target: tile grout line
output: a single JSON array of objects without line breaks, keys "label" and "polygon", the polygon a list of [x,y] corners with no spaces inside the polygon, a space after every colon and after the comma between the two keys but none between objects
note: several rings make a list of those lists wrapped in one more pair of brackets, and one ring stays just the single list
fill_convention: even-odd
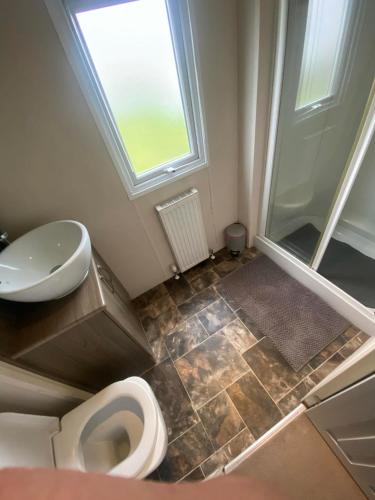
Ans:
[{"label": "tile grout line", "polygon": [[[215,451],[203,461],[200,465],[195,467],[188,473],[184,477],[190,474],[195,468],[199,467],[213,455],[221,450],[231,442],[237,436],[246,429],[253,435],[251,431],[241,416],[236,406],[228,394],[227,389],[236,383],[245,375],[250,372],[252,373],[274,403],[282,415],[284,414],[278,404],[282,399],[291,394],[292,391],[301,383],[308,378],[324,364],[332,358],[335,354],[339,354],[344,359],[340,352],[347,343],[358,337],[361,332],[358,332],[355,336],[348,340],[339,350],[334,353],[315,369],[313,370],[288,391],[285,395],[276,402],[253,370],[240,353],[239,353],[249,367],[247,371],[242,374],[227,386],[212,397],[203,404],[199,406],[195,406],[185,385],[182,380],[173,360],[170,356],[158,364],[168,360],[172,363],[187,396],[194,414],[198,420],[178,435],[172,441],[168,442],[168,446],[172,444],[195,426],[201,423],[205,433]],[[224,392],[228,395],[231,403],[234,407],[241,420],[245,426],[240,432],[219,449],[215,450],[212,442],[208,435],[205,427],[198,413],[198,411]],[[145,371],[144,374],[153,369],[155,367],[152,367]],[[221,329],[211,335],[218,333],[223,329]],[[258,339],[256,343],[261,342]],[[315,384],[314,380],[310,380]],[[199,344],[200,346],[204,341]],[[197,316],[197,312],[194,316]],[[167,349],[169,355],[168,347]],[[193,349],[188,352],[191,352]]]},{"label": "tile grout line", "polygon": [[[252,336],[253,336],[256,341],[252,346],[250,346],[248,350],[250,349],[262,339],[258,339],[245,324],[237,314],[237,312],[240,308],[235,311],[234,310],[234,314],[236,314],[236,317],[247,331],[249,331]],[[263,336],[262,338],[264,338]]]},{"label": "tile grout line", "polygon": [[[219,295],[217,291],[213,287],[213,285],[210,285],[210,286],[200,292],[199,292],[195,294],[191,297],[182,303],[178,306],[176,307],[178,308],[183,305],[190,301],[196,296],[210,289],[210,288],[218,295]],[[188,319],[196,314],[200,313],[201,311],[205,309],[214,302],[215,302],[221,297],[218,297],[212,302],[206,306],[201,310],[194,312],[191,316],[187,316],[186,318],[183,319]]]},{"label": "tile grout line", "polygon": [[[239,263],[239,265],[237,268],[221,277],[217,272],[219,278],[218,280],[199,292],[196,292],[192,297],[188,299],[180,305],[180,306],[184,304],[190,300],[196,295],[210,288],[215,291],[218,296],[223,299],[227,306],[235,313],[236,310],[235,310],[227,303],[225,299],[216,288],[217,284],[222,281],[222,279],[228,276],[242,267],[253,260],[256,256],[251,259],[247,259],[249,260],[245,264],[239,261],[235,261]],[[197,314],[205,309],[210,306],[206,306],[206,307],[194,314]],[[190,286],[190,281],[186,278],[185,277],[186,280],[189,284]],[[216,264],[213,264],[214,269],[216,266]],[[228,259],[229,262],[233,259]],[[169,293],[168,288],[167,291]],[[210,305],[213,303],[209,304]]]},{"label": "tile grout line", "polygon": [[[320,368],[333,358],[335,355],[339,354],[339,355],[342,359],[342,363],[345,359],[345,357],[339,352],[341,349],[335,352],[327,358],[324,362],[311,372],[309,376],[315,373],[320,370]],[[319,383],[325,379],[327,377],[325,377],[319,381]],[[318,384],[316,383],[315,383],[316,385]],[[344,347],[343,345],[342,347]],[[339,366],[338,364],[337,366]],[[340,363],[341,365],[341,362]]]},{"label": "tile grout line", "polygon": [[[274,399],[247,362],[240,351],[231,343],[236,350],[241,356],[250,369],[254,374],[274,403],[278,406],[278,402],[288,395],[301,383],[309,377],[336,354],[338,353],[345,359],[340,352],[349,342],[358,337],[361,332],[358,332],[355,336],[348,340],[340,349],[336,351],[328,358],[321,363],[317,368],[313,368],[309,365],[312,369],[311,372],[304,377],[294,385],[289,387],[289,391],[277,400]],[[139,376],[142,376],[151,370],[165,361],[170,360],[173,364],[178,375],[179,375],[177,368],[175,366],[175,361],[177,361],[193,351],[193,350],[201,345],[212,336],[223,331],[223,329],[235,320],[234,319],[212,334],[208,331],[198,316],[199,312],[189,317],[189,319],[196,317],[203,328],[208,335],[208,337],[188,351],[174,360],[171,355],[167,345],[163,339],[168,355],[166,358],[161,360],[152,367],[148,369]],[[236,381],[234,381],[216,395],[211,398],[205,403],[196,409],[199,409],[220,394]],[[185,385],[182,381],[181,377],[179,376],[180,379],[188,396],[194,410],[195,408]],[[258,339],[252,334],[257,341],[250,347],[245,352],[251,349],[265,338]],[[240,321],[249,332],[252,333],[243,323],[239,317],[235,317]],[[167,335],[168,336],[178,330],[176,330]],[[242,376],[248,373],[248,369]]]},{"label": "tile grout line", "polygon": [[[190,319],[196,317],[197,320],[202,327],[205,333],[207,333],[208,337],[203,340],[187,351],[181,355],[176,358],[177,359],[172,359],[172,356],[170,356],[173,361],[177,361],[186,355],[190,353],[196,348],[200,346],[203,342],[209,338],[209,336],[213,335],[215,334],[210,334],[202,323],[196,313],[195,315],[189,318]],[[172,332],[166,336],[168,336],[171,335],[177,331],[177,330],[173,332]],[[170,355],[170,352],[167,345],[166,346],[166,347]]]},{"label": "tile grout line", "polygon": [[[241,320],[237,315],[230,321],[225,325],[213,333],[210,333],[200,319],[198,315],[201,311],[189,317],[189,320],[193,319],[195,317],[204,330],[208,337],[203,340],[187,351],[172,361],[177,361],[193,351],[203,343],[210,337],[216,334],[222,332],[225,336],[225,333],[221,331],[228,326],[236,320],[240,321],[241,325],[250,333],[255,340],[254,344],[253,344],[248,348],[244,351],[240,351],[228,338],[228,340],[231,344],[241,356],[246,352],[251,349],[263,339],[257,339]],[[166,337],[167,337],[178,331],[178,329],[169,333]],[[168,353],[172,360],[172,357],[170,352],[166,343],[165,342]],[[186,323],[188,320],[184,320]]]},{"label": "tile grout line", "polygon": [[[258,377],[254,371],[249,364],[249,368],[251,372],[262,387],[265,391],[266,393],[270,398],[277,408],[278,409],[279,409],[277,404],[273,397],[271,395],[262,382]],[[246,360],[245,361],[246,363]]]},{"label": "tile grout line", "polygon": [[[169,446],[189,431],[194,427],[200,423],[206,436],[208,440],[211,445],[213,452],[206,458],[196,465],[187,473],[181,478],[177,480],[177,483],[181,481],[197,468],[200,468],[202,473],[205,478],[207,477],[202,470],[201,466],[211,458],[217,453],[221,451],[225,451],[224,448],[226,447],[244,431],[248,431],[255,440],[256,440],[253,434],[244,421],[238,411],[235,405],[229,395],[226,391],[227,388],[225,388],[197,409],[193,408],[193,409],[197,416],[199,421],[192,425],[182,433],[172,440],[168,445]],[[216,449],[208,433],[204,424],[200,418],[198,413],[198,409],[200,409],[208,403],[224,392],[225,392],[244,426],[237,434],[230,439],[223,445],[220,448]],[[246,372],[233,382],[234,383],[251,370],[249,370]],[[227,454],[227,458],[230,459],[231,458]]]},{"label": "tile grout line", "polygon": [[[182,323],[186,323],[190,319],[196,316],[198,320],[208,334],[209,336],[213,335],[218,332],[210,333],[208,331],[201,321],[198,315],[213,304],[218,302],[221,298],[231,311],[236,317],[232,321],[237,318],[252,335],[256,338],[248,328],[243,323],[236,313],[240,308],[234,310],[216,288],[216,284],[222,280],[220,276],[216,283],[213,283],[200,292],[193,293],[192,297],[191,297],[184,302],[182,304],[178,305],[166,286],[162,283],[166,289],[166,293],[175,305],[177,310],[179,311],[179,306],[184,304],[192,299],[197,295],[202,292],[211,288],[216,294],[218,298],[200,310],[190,316],[187,317],[182,320]],[[141,321],[140,321],[147,340],[152,352],[154,353],[151,345],[143,325]],[[170,352],[164,339],[160,339],[164,344],[166,348],[170,358],[171,358]],[[154,366],[156,366],[166,360],[162,359],[156,362]],[[176,332],[176,329],[166,334],[166,337]],[[189,351],[175,360],[179,359],[189,352],[191,352],[194,348]],[[190,282],[185,278],[189,285],[191,286]],[[191,287],[193,292],[196,291]],[[202,343],[200,343],[195,346],[196,347]]]},{"label": "tile grout line", "polygon": [[[152,367],[146,370],[142,375],[146,373],[167,360],[171,362],[181,383],[191,407],[193,416],[198,420],[173,439],[168,445],[169,446],[189,431],[195,426],[201,424],[204,432],[213,450],[212,454],[193,468],[178,481],[180,481],[199,467],[203,475],[202,464],[209,460],[214,454],[222,450],[226,447],[237,437],[247,429],[254,438],[251,431],[244,421],[234,403],[227,392],[228,388],[235,384],[240,379],[250,372],[251,372],[279,411],[283,417],[283,412],[278,404],[281,400],[289,395],[301,384],[314,373],[316,372],[335,355],[339,354],[342,359],[346,359],[341,352],[347,344],[359,336],[361,332],[360,331],[350,339],[345,342],[341,347],[314,369],[310,366],[311,370],[308,374],[291,387],[287,393],[276,402],[254,371],[242,355],[264,339],[258,339],[244,323],[237,313],[239,309],[235,309],[230,305],[222,294],[218,291],[217,287],[225,277],[236,271],[253,260],[256,256],[252,259],[248,259],[246,263],[239,263],[238,267],[217,280],[202,290],[198,292],[191,286],[191,281],[186,279],[193,293],[192,297],[188,299],[180,305],[184,304],[195,297],[199,294],[210,289],[215,293],[216,298],[202,309],[187,317],[182,319],[180,323],[184,324],[191,319],[196,318],[199,323],[208,337],[188,351],[174,360],[164,339],[178,330],[175,329],[164,336],[159,340],[164,344],[167,353],[167,357],[159,361]],[[228,340],[245,362],[248,369],[228,385],[200,406],[195,406],[191,397],[176,367],[175,362],[186,356],[202,344],[212,336],[218,333],[224,333],[223,329],[237,319],[243,326],[255,339],[255,343],[243,352],[238,349]],[[244,423],[244,428],[220,448],[216,450],[198,413],[199,410],[223,393],[225,392],[240,419]],[[213,333],[210,333],[200,319],[199,315],[221,299],[235,316],[226,324]],[[166,293],[171,299],[179,313],[179,307],[167,288]],[[148,344],[150,344],[142,322],[141,325],[146,337]],[[195,279],[199,278],[204,271],[197,275]],[[211,269],[215,271],[215,266],[209,268]]]},{"label": "tile grout line", "polygon": [[[342,355],[340,351],[350,342],[356,338],[358,337],[361,332],[358,332],[358,333],[344,343],[338,350],[333,353],[320,364],[315,368],[313,368],[310,364],[311,371],[296,384],[281,398],[277,401],[279,402],[284,398],[290,394],[297,386],[308,378],[319,369],[334,356],[339,353],[343,358],[343,360],[347,359]],[[309,379],[315,384],[313,385],[317,385],[317,384],[313,379]]]},{"label": "tile grout line", "polygon": [[[176,483],[180,483],[181,482],[189,476],[194,470],[199,469],[201,469],[200,470],[202,474],[203,478],[205,478],[205,476],[201,467],[201,465],[197,465],[199,466],[194,467],[191,471],[184,475],[183,477],[176,481]],[[197,482],[199,482],[198,480]]]},{"label": "tile grout line", "polygon": [[[303,382],[310,377],[310,376],[313,372],[313,371],[311,372],[303,378],[295,385],[284,395],[279,399],[278,399],[276,404],[279,405],[279,404],[282,400],[288,396]],[[314,384],[315,385],[317,384],[311,379],[310,379]]]},{"label": "tile grout line", "polygon": [[201,421],[196,409],[194,405],[188,390],[183,381],[173,359],[171,359],[171,361],[179,379],[188,398],[190,402],[192,409],[197,416],[199,421]]},{"label": "tile grout line", "polygon": [[[192,469],[179,479],[178,478],[177,483],[187,476],[194,470],[199,467],[206,461],[213,456],[215,452],[216,452],[212,442],[207,432],[203,423],[200,419],[199,415],[198,414],[199,421],[190,427],[183,433],[179,435],[179,436],[169,443],[168,442],[168,446],[169,446],[189,431],[196,425],[201,424],[203,429],[203,431],[208,441],[212,448],[213,452],[207,457],[194,466]],[[202,470],[201,468],[203,476],[206,477]]]},{"label": "tile grout line", "polygon": [[[236,378],[229,384],[223,388],[217,393],[202,404],[198,406],[196,406],[196,411],[200,410],[209,403],[211,402],[217,397],[223,393],[227,391],[228,387],[229,387],[237,382],[244,376],[250,372],[250,368],[249,368],[244,372],[240,375],[240,376]],[[230,399],[233,404],[234,404],[232,400]]]},{"label": "tile grout line", "polygon": [[[339,354],[345,359],[343,355],[339,352],[343,349],[346,344],[358,336],[360,333],[359,331],[355,336],[350,339],[336,351],[323,361],[318,367],[314,368],[310,366],[311,370],[306,376],[302,378],[294,385],[289,387],[289,389],[287,393],[283,395],[280,399],[274,399],[253,370],[249,364],[251,370],[269,395],[277,407],[278,404],[283,398],[287,396],[300,384],[308,378],[335,355],[335,354]],[[254,347],[258,343],[266,337],[263,337],[263,339],[258,340],[257,343],[250,347],[246,352]],[[316,384],[313,379],[311,379],[315,386]]]},{"label": "tile grout line", "polygon": [[[196,316],[199,323],[207,334],[208,335],[207,339],[206,339],[199,344],[200,345],[212,335],[214,335],[216,332],[214,334],[210,334],[207,329],[203,323],[200,319],[198,315],[200,313],[197,313]],[[188,351],[190,352],[193,350]]]},{"label": "tile grout line", "polygon": [[223,445],[218,449],[216,451],[216,449],[211,439],[208,435],[206,428],[202,420],[201,419],[202,424],[211,443],[213,447],[214,451],[215,452],[206,459],[207,461],[211,456],[222,448],[228,445],[232,439],[245,430],[248,430],[253,437],[254,437],[251,431],[243,419],[234,403],[227,392],[226,388],[219,392],[219,393],[197,409],[198,417],[199,415],[198,411],[208,404],[220,395],[225,394],[236,413],[243,424],[244,426],[234,437],[230,439]]},{"label": "tile grout line", "polygon": [[205,434],[212,448],[213,452],[213,453],[210,454],[209,457],[208,457],[201,462],[200,462],[199,466],[200,465],[206,460],[212,456],[215,452],[215,447],[213,443],[213,442],[209,436],[207,431],[205,427],[203,422],[201,421],[202,426]]},{"label": "tile grout line", "polygon": [[[212,455],[203,461],[200,465],[201,466],[205,463],[216,454],[222,451],[224,451],[224,453],[226,453],[225,449],[233,441],[241,434],[245,431],[247,430],[250,432],[256,442],[255,438],[247,426],[243,429],[242,429],[226,443],[215,451]],[[228,464],[225,464],[220,466],[212,472],[210,472],[209,477],[213,472]],[[230,458],[227,454],[226,455],[229,461],[231,460],[231,456]],[[205,478],[208,477],[204,473],[202,469],[203,474]]]},{"label": "tile grout line", "polygon": [[[243,431],[244,430],[248,430],[254,439],[255,439],[255,437],[252,432],[239,412],[239,411],[228,393],[226,387],[225,392],[235,410],[240,419],[244,425],[244,429],[241,430],[237,435]],[[231,441],[230,439],[227,444]],[[247,371],[246,373],[248,373]],[[239,380],[238,378],[237,380]]]},{"label": "tile grout line", "polygon": [[[200,311],[189,317],[189,319],[195,316],[202,326],[208,335],[209,336],[192,349],[188,351],[174,361],[170,356],[170,359],[185,390],[191,403],[192,409],[197,413],[199,409],[200,409],[224,391],[233,384],[235,383],[242,377],[251,371],[252,371],[250,367],[239,351],[234,347],[237,353],[238,353],[249,368],[231,383],[201,405],[195,405],[192,399],[186,386],[183,381],[175,364],[175,362],[181,359],[190,353],[195,349],[203,344],[212,337],[220,332],[226,325],[225,325],[214,333],[210,334],[207,330],[205,326],[201,321],[198,315],[201,312],[215,302],[216,302],[220,299],[218,299],[213,302]],[[251,349],[255,345],[261,340],[256,339],[257,341],[248,349]],[[237,316],[233,320],[228,323],[229,324],[237,318],[241,321]],[[251,333],[249,329],[244,325],[245,328]],[[169,353],[168,347],[166,345],[168,353]],[[230,401],[234,404],[232,400]],[[274,402],[272,398],[270,399]]]},{"label": "tile grout line", "polygon": [[233,313],[235,314],[235,311],[231,305],[230,305],[222,294],[216,290],[219,295],[224,302],[229,308],[232,312]]},{"label": "tile grout line", "polygon": [[186,434],[188,432],[194,427],[200,423],[202,423],[201,422],[198,415],[198,417],[199,421],[194,423],[191,425],[177,436],[172,440],[168,442],[167,447],[171,446],[173,444],[180,438]]},{"label": "tile grout line", "polygon": [[[339,349],[339,350],[334,353],[339,353],[346,359],[341,353],[342,349],[344,349],[347,345],[349,343],[358,338],[362,332],[360,331],[350,339],[345,342]],[[361,342],[360,346],[353,351],[354,352],[362,345],[364,344]],[[326,358],[329,359],[331,358]],[[320,364],[319,367],[321,366]]]},{"label": "tile grout line", "polygon": [[196,315],[200,314],[204,311],[209,307],[216,303],[217,301],[218,303],[221,299],[222,301],[221,297],[216,298],[213,302],[212,302],[199,311],[193,314]]},{"label": "tile grout line", "polygon": [[[191,285],[195,292],[195,294],[202,292],[208,288],[213,287],[215,286],[218,281],[220,281],[221,278],[220,277],[214,269],[210,269],[212,270],[207,270],[202,272],[201,275],[200,275],[196,276],[191,282],[188,283]],[[200,276],[204,274],[205,274],[210,271],[214,272],[217,278],[212,282],[203,288],[201,290],[197,291],[192,284],[195,280],[196,281],[202,277]]]},{"label": "tile grout line", "polygon": [[220,329],[215,332],[210,334],[207,330],[203,324],[202,325],[206,332],[209,336],[201,342],[195,346],[195,347],[188,351],[177,359],[175,360],[177,361],[183,358],[187,355],[194,351],[195,349],[203,344],[211,338],[221,332],[222,329]]}]

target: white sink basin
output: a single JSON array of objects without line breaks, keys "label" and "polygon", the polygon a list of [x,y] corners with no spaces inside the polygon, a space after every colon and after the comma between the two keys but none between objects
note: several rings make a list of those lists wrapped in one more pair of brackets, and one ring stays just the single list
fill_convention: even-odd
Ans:
[{"label": "white sink basin", "polygon": [[14,301],[27,302],[37,302],[60,298],[75,290],[85,279],[88,273],[91,259],[91,245],[89,235],[85,226],[78,222],[68,220],[54,222],[41,226],[25,234],[13,242],[0,253],[0,298]]}]

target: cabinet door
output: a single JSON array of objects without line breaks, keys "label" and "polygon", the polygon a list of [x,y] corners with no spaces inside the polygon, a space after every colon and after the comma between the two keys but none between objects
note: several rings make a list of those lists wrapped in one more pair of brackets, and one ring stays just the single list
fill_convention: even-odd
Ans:
[{"label": "cabinet door", "polygon": [[334,395],[308,410],[307,414],[332,450],[338,457],[351,475],[369,498],[374,498],[375,489],[375,375],[373,375]]},{"label": "cabinet door", "polygon": [[96,264],[97,270],[102,286],[102,290],[107,312],[116,323],[137,343],[150,354],[152,352],[140,322],[137,316],[133,305],[127,292],[108,266],[99,255],[95,252],[94,257]]},{"label": "cabinet door", "polygon": [[152,358],[123,332],[103,311],[73,329],[52,339],[38,347],[20,356],[17,361],[25,366],[36,370],[46,375],[79,387],[91,390],[98,390],[113,382],[132,376],[138,375],[148,368],[152,366],[153,362]]}]

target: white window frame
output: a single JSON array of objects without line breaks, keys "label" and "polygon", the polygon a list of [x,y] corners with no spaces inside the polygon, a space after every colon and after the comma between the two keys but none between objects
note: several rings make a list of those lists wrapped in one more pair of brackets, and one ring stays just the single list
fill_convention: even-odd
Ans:
[{"label": "white window frame", "polygon": [[131,200],[135,198],[208,166],[208,156],[202,100],[199,81],[199,74],[193,32],[190,17],[189,0],[165,0],[167,9],[186,123],[190,147],[190,153],[137,175],[132,168],[124,143],[117,128],[110,108],[78,25],[74,18],[74,10],[86,6],[97,8],[113,4],[125,2],[130,0],[44,0],[60,39],[99,129],[115,166]]},{"label": "white window frame", "polygon": [[349,35],[358,19],[359,15],[355,13],[353,5],[349,5],[346,15],[343,37],[345,41],[337,56],[337,63],[334,73],[334,75],[331,94],[315,101],[298,108],[297,105],[298,90],[300,85],[302,68],[302,59],[298,81],[297,92],[295,98],[295,116],[297,122],[305,119],[325,111],[332,107],[340,104],[345,90],[345,76],[349,70],[349,65],[350,59],[349,55],[352,51],[354,42],[352,40],[348,42]]}]

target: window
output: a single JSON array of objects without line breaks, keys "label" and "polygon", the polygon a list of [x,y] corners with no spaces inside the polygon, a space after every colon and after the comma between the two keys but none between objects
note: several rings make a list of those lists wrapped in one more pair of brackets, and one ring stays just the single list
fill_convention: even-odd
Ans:
[{"label": "window", "polygon": [[[187,0],[65,0],[64,5],[75,45],[75,51],[79,53],[80,75],[82,83],[82,69],[86,74],[84,78],[91,88],[89,101],[106,139],[113,159],[132,197],[156,188],[174,178],[206,165],[206,155],[203,125]],[[46,0],[47,5],[56,25],[56,0]],[[63,43],[67,41],[66,32],[62,38]],[[61,30],[61,23],[56,27]]]},{"label": "window", "polygon": [[322,106],[324,102],[330,101],[337,93],[339,89],[343,66],[350,13],[350,0],[309,0],[308,7],[306,28],[300,75],[296,103],[296,110],[308,107],[316,109]]}]

